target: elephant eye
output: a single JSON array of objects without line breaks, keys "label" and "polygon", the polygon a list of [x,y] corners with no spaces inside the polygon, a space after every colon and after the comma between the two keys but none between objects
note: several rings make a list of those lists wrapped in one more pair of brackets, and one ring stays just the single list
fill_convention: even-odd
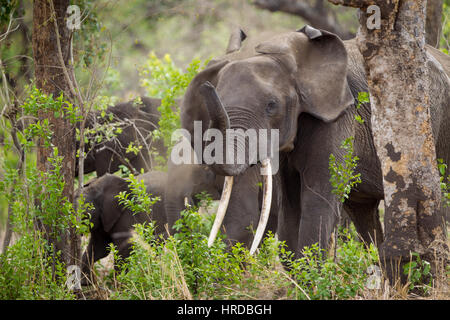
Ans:
[{"label": "elephant eye", "polygon": [[278,107],[278,103],[274,100],[271,100],[267,103],[266,108],[266,112],[268,115],[272,115],[275,114]]}]

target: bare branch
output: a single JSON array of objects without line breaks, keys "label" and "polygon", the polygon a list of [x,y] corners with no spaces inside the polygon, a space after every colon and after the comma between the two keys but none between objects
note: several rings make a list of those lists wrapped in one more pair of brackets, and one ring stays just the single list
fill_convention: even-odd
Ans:
[{"label": "bare branch", "polygon": [[60,41],[60,36],[59,29],[57,21],[56,14],[53,3],[53,1],[49,0],[49,2],[51,9],[51,14],[53,22],[55,27],[57,46],[58,54],[58,58],[60,62],[65,78],[66,76],[66,82],[67,80],[72,95],[77,98],[79,103],[83,105],[83,99],[79,90],[77,92],[71,78],[70,77],[66,66],[64,60],[62,53]]},{"label": "bare branch", "polygon": [[354,37],[352,33],[343,29],[339,24],[332,14],[329,13],[323,5],[323,0],[318,1],[314,7],[305,1],[299,0],[254,0],[253,4],[262,9],[266,9],[272,11],[272,12],[277,11],[293,14],[301,17],[306,20],[314,27],[326,30],[335,33],[344,39],[348,39]]},{"label": "bare branch", "polygon": [[366,7],[373,4],[377,4],[376,1],[372,0],[327,0],[331,3],[337,5],[350,6],[348,7],[361,8]]},{"label": "bare branch", "polygon": [[18,24],[15,28],[11,30],[12,23],[14,19],[13,20],[14,9],[13,11],[10,15],[10,17],[8,25],[6,32],[0,35],[0,42],[1,42],[7,38],[10,33],[12,33],[17,30],[20,26],[20,24]]}]

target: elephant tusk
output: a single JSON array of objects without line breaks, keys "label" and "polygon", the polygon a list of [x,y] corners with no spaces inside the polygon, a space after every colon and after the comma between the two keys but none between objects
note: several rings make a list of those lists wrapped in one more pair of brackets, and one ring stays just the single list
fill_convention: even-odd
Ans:
[{"label": "elephant tusk", "polygon": [[220,201],[218,207],[215,220],[208,240],[208,247],[211,247],[214,242],[223,220],[225,216],[229,201],[232,189],[233,183],[233,176],[226,176],[225,178],[224,185]]},{"label": "elephant tusk", "polygon": [[270,159],[266,159],[262,161],[262,169],[264,176],[264,182],[263,197],[261,213],[259,222],[250,251],[250,254],[253,255],[260,243],[263,237],[265,229],[267,225],[269,217],[271,207],[272,193],[272,169]]}]

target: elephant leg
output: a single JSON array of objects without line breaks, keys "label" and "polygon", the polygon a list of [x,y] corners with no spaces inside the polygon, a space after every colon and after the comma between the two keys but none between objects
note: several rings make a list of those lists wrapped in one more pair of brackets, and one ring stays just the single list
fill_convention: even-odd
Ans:
[{"label": "elephant leg", "polygon": [[341,226],[346,229],[350,229],[351,225],[351,221],[352,223],[350,216],[349,216],[347,211],[343,210],[341,212],[340,223],[339,221],[340,226]]},{"label": "elephant leg", "polygon": [[[243,175],[235,177],[228,207],[223,223],[223,229],[227,236],[226,241],[233,245],[237,242],[244,243],[248,248],[252,244],[254,237],[251,230],[255,231],[259,223],[262,206],[263,196],[261,187],[259,185],[261,182],[259,167],[255,166],[247,170]],[[278,209],[277,192],[273,189],[271,208],[266,228],[264,234],[269,230],[276,232]],[[278,184],[276,179],[274,182],[275,189]]]},{"label": "elephant leg", "polygon": [[301,214],[299,194],[300,196],[300,181],[298,173],[294,170],[290,170],[285,166],[280,168],[281,180],[283,184],[280,183],[283,189],[281,190],[282,208],[279,213],[278,219],[277,236],[280,241],[284,241],[289,251],[297,252],[298,240],[298,234]]},{"label": "elephant leg", "polygon": [[318,243],[320,248],[325,249],[328,247],[332,232],[334,231],[338,218],[337,208],[339,204],[329,197],[322,196],[313,190],[302,190],[301,199],[301,215],[298,232],[298,243],[296,253],[298,256],[302,256],[302,250],[306,247]]},{"label": "elephant leg", "polygon": [[116,248],[117,252],[118,259],[114,261],[114,266],[116,271],[121,270],[121,265],[124,260],[130,256],[132,249],[131,237],[133,236],[133,225],[139,223],[143,223],[150,220],[149,216],[145,213],[140,213],[134,214],[127,210],[122,213],[121,218],[117,220],[114,226],[110,231],[110,235],[113,243]]},{"label": "elephant leg", "polygon": [[277,232],[278,238],[280,241],[284,241],[288,249],[293,252],[297,252],[298,240],[298,235],[300,220],[300,206],[292,206],[288,204],[283,203],[283,209],[280,211]]},{"label": "elephant leg", "polygon": [[382,243],[383,239],[383,232],[379,216],[378,208],[380,201],[375,199],[367,202],[363,202],[347,201],[344,205],[346,211],[355,225],[356,230],[366,244],[374,243],[378,246]]},{"label": "elephant leg", "polygon": [[302,251],[305,246],[310,246],[315,243],[318,243],[320,248],[324,249],[328,248],[331,239],[331,235],[339,221],[339,210],[342,206],[336,197],[332,192],[331,187],[331,183],[329,183],[329,173],[317,167],[311,167],[310,171],[306,169],[301,177],[300,208],[301,214],[298,232],[298,242],[296,254],[302,257]]},{"label": "elephant leg", "polygon": [[268,234],[266,233],[270,231],[274,234],[275,234],[277,229],[278,229],[278,216],[280,215],[281,209],[277,204],[272,204],[268,221],[264,234]]},{"label": "elephant leg", "polygon": [[176,190],[176,188],[181,188],[180,186],[176,186],[172,192],[169,187],[166,188],[169,190],[165,192],[164,199],[165,199],[164,203],[164,207],[166,214],[166,218],[170,235],[176,234],[176,230],[173,228],[176,221],[181,217],[181,213],[185,208],[184,201],[185,195],[182,191],[184,190]]},{"label": "elephant leg", "polygon": [[95,262],[107,256],[108,254],[107,247],[112,241],[108,234],[102,230],[98,229],[91,232],[90,239],[87,248],[82,257],[82,275],[83,273],[82,285],[87,285],[88,281],[92,281],[92,270]]},{"label": "elephant leg", "polygon": [[[273,176],[273,181],[272,198],[270,211],[269,216],[266,227],[264,231],[265,236],[269,231],[275,234],[278,228],[279,214],[280,216],[282,205],[282,193],[280,189],[281,185],[280,177],[276,175]],[[258,201],[258,206],[259,204],[258,211],[259,215],[258,216],[258,221],[259,221],[261,210],[262,210],[263,196],[262,190],[259,190]],[[258,224],[258,222],[255,226],[255,229]]]},{"label": "elephant leg", "polygon": [[231,194],[227,212],[223,221],[222,230],[226,235],[226,242],[231,246],[238,242],[243,243],[249,248],[253,239],[252,231],[256,230],[258,223],[260,210],[257,192],[244,192],[244,189],[240,189],[238,183],[235,183]]}]

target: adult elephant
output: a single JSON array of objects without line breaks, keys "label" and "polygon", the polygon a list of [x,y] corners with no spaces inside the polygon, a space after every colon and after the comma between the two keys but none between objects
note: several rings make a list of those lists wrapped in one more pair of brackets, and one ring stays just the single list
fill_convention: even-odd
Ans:
[{"label": "adult elephant", "polygon": [[83,189],[83,195],[86,203],[90,203],[94,208],[90,212],[90,221],[93,225],[90,231],[89,243],[82,257],[82,271],[85,277],[89,280],[93,264],[100,259],[108,255],[108,245],[111,243],[115,245],[118,251],[119,256],[126,258],[130,255],[131,249],[130,239],[132,235],[133,224],[155,221],[155,234],[165,234],[165,230],[166,218],[162,196],[164,192],[167,180],[167,173],[156,171],[151,171],[138,176],[137,180],[143,180],[147,191],[153,197],[160,197],[160,200],[153,204],[151,213],[143,212],[134,213],[121,205],[116,197],[121,192],[125,192],[130,193],[129,185],[127,180],[112,174],[106,174],[89,182]]},{"label": "adult elephant", "polygon": [[[181,125],[194,137],[195,120],[202,124],[202,135],[209,128],[217,129],[226,137],[228,129],[278,129],[279,143],[275,148],[279,153],[281,178],[284,202],[278,232],[279,238],[286,241],[290,249],[300,256],[303,247],[318,242],[322,247],[326,247],[335,224],[341,204],[332,192],[328,163],[330,154],[334,154],[339,161],[344,158],[341,142],[351,136],[355,137],[354,152],[359,158],[357,170],[361,174],[362,182],[351,194],[345,206],[357,229],[365,241],[374,241],[380,244],[383,240],[382,228],[379,220],[377,207],[383,196],[382,178],[379,160],[374,147],[370,121],[370,106],[366,103],[359,109],[355,108],[358,92],[368,91],[362,59],[354,40],[344,42],[332,33],[306,26],[299,31],[281,34],[264,41],[253,47],[242,48],[239,54],[229,55],[216,60],[194,78],[187,90],[181,106]],[[449,57],[429,47],[429,62],[432,87],[431,115],[437,155],[449,164],[450,123],[449,70]],[[212,170],[230,180],[247,172],[253,159],[269,166],[270,161],[259,156],[254,158],[247,157],[245,163],[219,164],[210,165]],[[246,145],[237,143],[230,148],[236,153]],[[366,121],[361,125],[354,120],[356,114]]]},{"label": "adult elephant", "polygon": [[[116,133],[119,128],[121,132],[112,137],[102,137],[102,141],[97,142],[96,137],[101,136],[98,131],[88,137],[88,142],[85,146],[84,174],[96,171],[98,177],[108,173],[112,173],[118,170],[120,165],[124,165],[129,168],[132,172],[138,173],[142,170],[147,171],[153,166],[154,160],[150,155],[150,151],[156,152],[160,155],[166,157],[166,149],[163,144],[162,140],[152,140],[151,132],[159,127],[158,122],[160,118],[160,113],[157,108],[161,105],[161,99],[142,97],[140,103],[133,101],[118,104],[107,108],[106,112],[95,111],[88,114],[86,125],[86,129],[96,129],[101,133],[109,129]],[[131,144],[142,147],[137,153],[131,152],[127,152],[127,147]],[[75,172],[78,176],[78,162],[77,160]],[[77,141],[77,150],[79,145]]]},{"label": "adult elephant", "polygon": [[[274,194],[272,206],[265,208],[261,206],[263,196],[262,179],[259,174],[260,166],[255,166],[240,176],[234,178],[234,187],[227,196],[229,202],[221,201],[216,214],[217,218],[211,235],[209,239],[209,246],[212,244],[223,222],[223,230],[226,234],[229,245],[239,242],[250,245],[254,236],[250,227],[256,227],[260,218],[259,213],[264,210],[267,216],[271,212],[270,219],[265,229],[275,232],[278,223],[277,219],[279,210],[281,206],[282,196],[281,192]],[[195,195],[202,192],[206,192],[215,200],[219,199],[223,189],[229,189],[230,183],[224,183],[224,176],[213,172],[209,166],[204,164],[194,164],[193,157],[191,162],[187,163],[175,164],[169,156],[168,169],[168,181],[164,199],[166,215],[169,227],[173,226],[176,220],[180,219],[180,213],[184,208],[184,198],[195,199]],[[241,48],[244,41],[254,43],[254,39],[246,40],[247,36],[241,28],[237,27],[231,32],[226,51],[226,57],[234,57],[241,56],[242,52]],[[273,180],[278,191],[281,187],[278,174]],[[219,60],[213,59],[208,66],[214,65]],[[183,117],[187,114],[182,111]],[[171,228],[171,233],[176,231]]]}]

